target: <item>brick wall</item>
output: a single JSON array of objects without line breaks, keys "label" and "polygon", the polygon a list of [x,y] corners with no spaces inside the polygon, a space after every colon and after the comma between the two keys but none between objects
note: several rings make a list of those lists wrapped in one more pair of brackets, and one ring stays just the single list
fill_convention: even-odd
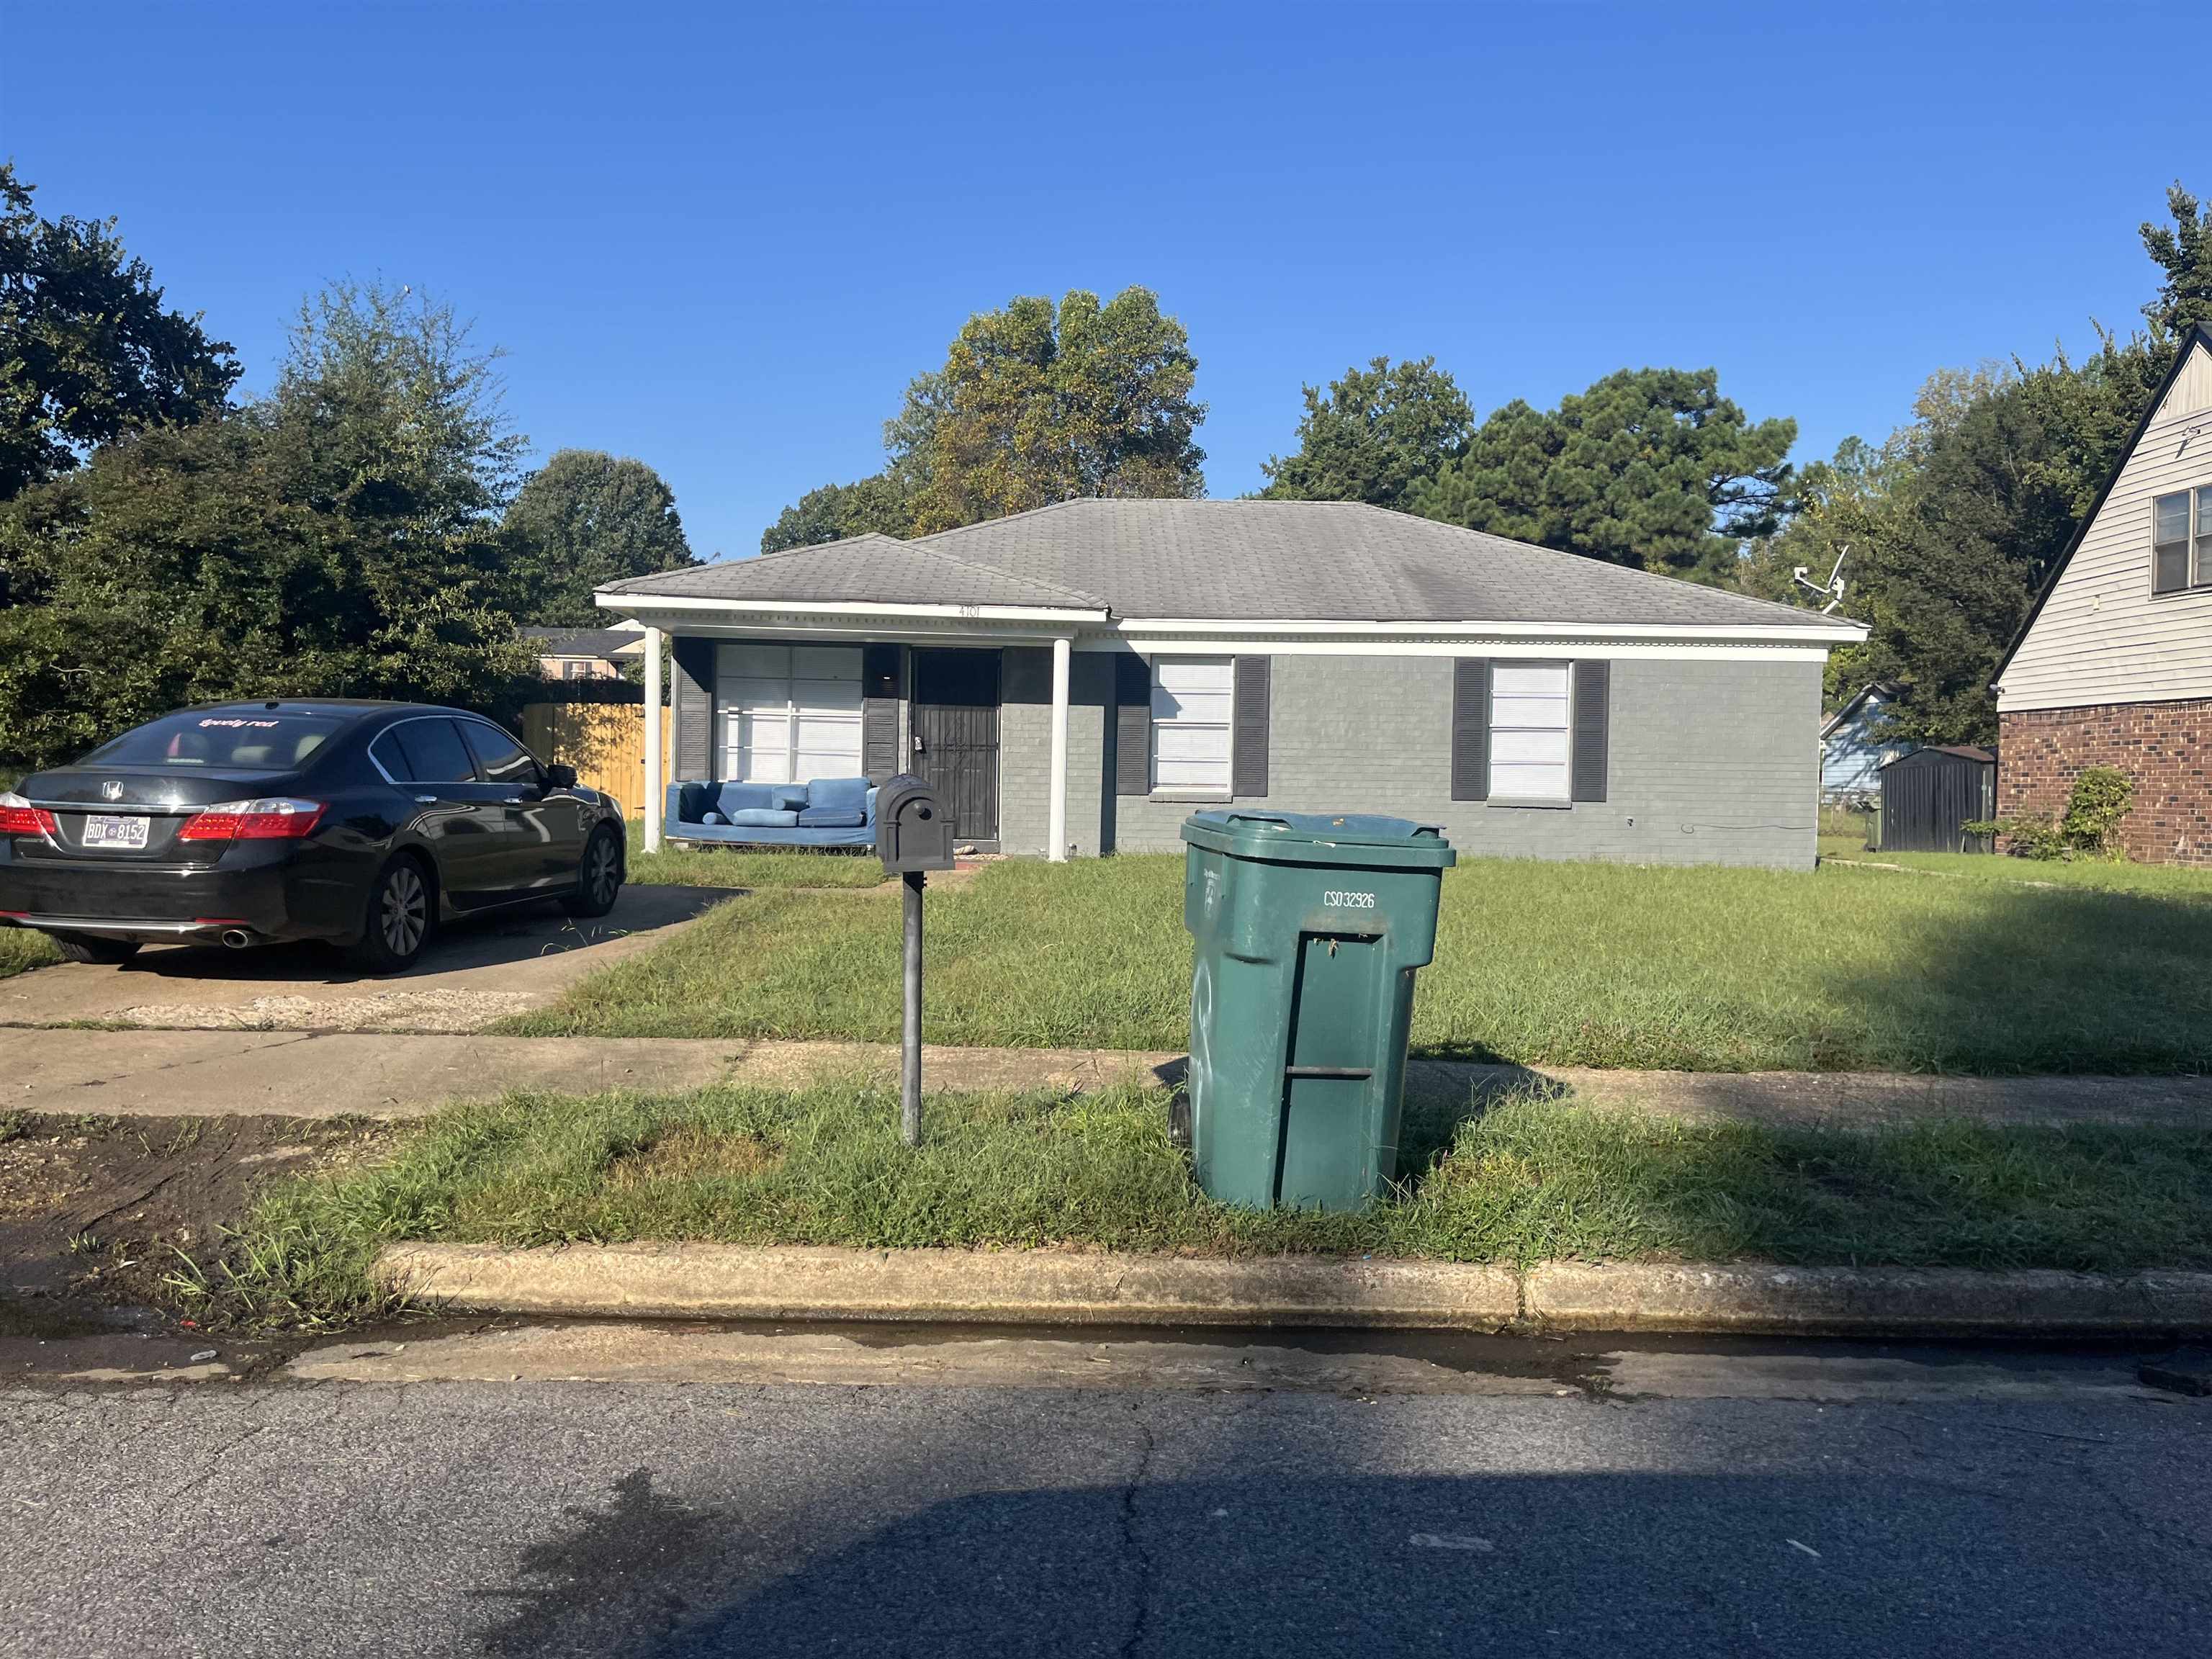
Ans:
[{"label": "brick wall", "polygon": [[2000,715],[1999,816],[2063,814],[2075,776],[2088,766],[2112,766],[2129,775],[2136,785],[2136,805],[2121,828],[2128,855],[2141,861],[2212,866],[2212,699],[2006,712]]}]

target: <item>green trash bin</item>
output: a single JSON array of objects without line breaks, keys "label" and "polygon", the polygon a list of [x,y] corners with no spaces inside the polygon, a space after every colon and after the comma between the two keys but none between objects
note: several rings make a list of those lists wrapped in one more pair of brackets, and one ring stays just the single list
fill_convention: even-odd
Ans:
[{"label": "green trash bin", "polygon": [[1188,1097],[1196,1178],[1215,1199],[1249,1206],[1352,1210],[1375,1197],[1395,1176],[1415,971],[1433,959],[1442,872],[1457,856],[1437,828],[1379,815],[1271,814],[1230,810],[1194,813],[1181,829],[1187,849],[1184,921],[1194,940]]}]

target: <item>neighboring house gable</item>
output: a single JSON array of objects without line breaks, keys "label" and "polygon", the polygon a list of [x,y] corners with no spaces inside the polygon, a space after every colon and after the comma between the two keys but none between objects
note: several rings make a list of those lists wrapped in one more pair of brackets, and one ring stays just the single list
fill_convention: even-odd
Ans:
[{"label": "neighboring house gable", "polygon": [[2212,331],[2199,327],[2183,342],[2180,356],[2115,476],[2054,574],[1997,677],[2000,712],[2212,698]]},{"label": "neighboring house gable", "polygon": [[1883,764],[1913,752],[1917,745],[1911,742],[1881,733],[1882,716],[1897,695],[1893,687],[1877,683],[1866,686],[1826,721],[1822,729],[1820,785],[1823,798],[1834,801],[1869,799],[1879,793],[1879,771]]},{"label": "neighboring house gable", "polygon": [[589,629],[533,626],[521,629],[521,635],[538,650],[540,676],[550,680],[577,680],[620,677],[623,660],[641,656],[643,647],[642,630],[635,628]]}]

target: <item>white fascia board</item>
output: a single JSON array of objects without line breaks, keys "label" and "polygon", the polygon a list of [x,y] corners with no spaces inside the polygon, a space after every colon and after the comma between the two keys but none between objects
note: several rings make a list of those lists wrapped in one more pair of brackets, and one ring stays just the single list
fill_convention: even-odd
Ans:
[{"label": "white fascia board", "polygon": [[594,602],[602,608],[634,610],[641,616],[653,612],[724,616],[734,621],[763,616],[835,618],[839,617],[1054,624],[1069,628],[1105,624],[1109,614],[1103,609],[1023,606],[897,604],[863,601],[817,602],[598,592]]},{"label": "white fascia board", "polygon": [[1870,626],[1847,619],[1831,619],[1820,624],[1686,625],[1682,624],[1578,623],[1555,622],[1398,622],[1303,620],[1130,618],[1115,621],[1112,631],[1123,637],[1229,635],[1242,637],[1401,639],[1452,641],[1523,638],[1760,644],[1845,645],[1864,641]]},{"label": "white fascia board", "polygon": [[1561,658],[1675,659],[1721,659],[1826,662],[1832,647],[1827,644],[1723,642],[1694,640],[1607,640],[1583,634],[1560,634],[1512,639],[1477,636],[1458,639],[1230,637],[1188,635],[1081,635],[1074,643],[1076,652],[1202,656],[1254,655],[1421,658],[1481,657],[1553,661]]}]

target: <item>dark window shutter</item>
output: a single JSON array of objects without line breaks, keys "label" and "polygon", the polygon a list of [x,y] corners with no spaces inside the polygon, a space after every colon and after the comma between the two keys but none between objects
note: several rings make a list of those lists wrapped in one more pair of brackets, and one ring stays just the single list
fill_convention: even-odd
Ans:
[{"label": "dark window shutter", "polygon": [[1268,793],[1271,671],[1271,658],[1263,655],[1235,657],[1231,772],[1231,793],[1237,798],[1264,798]]},{"label": "dark window shutter", "polygon": [[1455,659],[1451,725],[1451,799],[1483,801],[1487,799],[1490,741],[1491,662],[1481,659]]},{"label": "dark window shutter", "polygon": [[872,644],[863,647],[863,766],[870,782],[880,784],[902,771],[899,729],[902,696],[900,647],[893,644]]},{"label": "dark window shutter", "polygon": [[675,676],[672,691],[676,779],[679,781],[707,781],[714,778],[714,643],[708,639],[679,637],[673,641]]},{"label": "dark window shutter", "polygon": [[1602,802],[1607,799],[1608,748],[1609,661],[1580,660],[1572,665],[1572,755],[1571,799],[1575,801]]},{"label": "dark window shutter", "polygon": [[1117,795],[1145,795],[1150,793],[1152,727],[1150,665],[1146,658],[1132,653],[1115,657],[1115,792]]}]

